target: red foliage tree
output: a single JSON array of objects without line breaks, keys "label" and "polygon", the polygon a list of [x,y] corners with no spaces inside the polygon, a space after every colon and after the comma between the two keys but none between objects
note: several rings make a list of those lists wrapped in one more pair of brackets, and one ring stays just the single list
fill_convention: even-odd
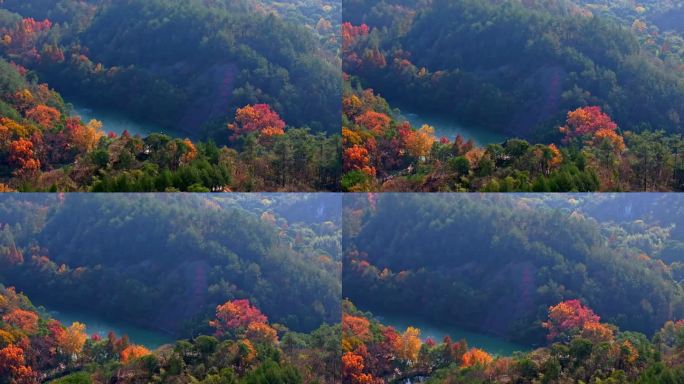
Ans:
[{"label": "red foliage tree", "polygon": [[593,135],[600,131],[617,131],[617,126],[608,115],[604,113],[600,107],[596,106],[592,106],[578,109],[568,113],[566,124],[560,131],[565,134],[565,141],[567,142],[573,138],[588,135]]},{"label": "red foliage tree", "polygon": [[350,22],[346,22],[342,24],[342,47],[343,51],[347,50],[357,41],[359,37],[368,35],[370,31],[368,26],[365,24],[358,26],[353,26]]},{"label": "red foliage tree", "polygon": [[216,320],[210,321],[210,325],[216,329],[217,336],[222,336],[233,333],[246,331],[250,324],[257,323],[267,324],[267,318],[259,309],[251,305],[247,299],[229,301],[224,304],[217,307],[216,316]]},{"label": "red foliage tree", "polygon": [[600,319],[591,309],[581,304],[581,301],[575,299],[562,302],[549,308],[548,321],[542,324],[549,332],[547,338],[551,341],[562,338],[566,339],[581,331],[587,324],[598,323]]},{"label": "red foliage tree", "polygon": [[7,247],[0,251],[0,261],[1,261],[10,265],[18,265],[23,264],[24,260],[23,252],[19,249],[12,243]]},{"label": "red foliage tree", "polygon": [[65,61],[65,56],[63,51],[58,45],[53,44],[49,45],[44,45],[42,52],[42,57],[47,58],[50,62],[55,63],[61,63]]},{"label": "red foliage tree", "polygon": [[65,329],[64,328],[59,321],[53,319],[48,322],[47,327],[49,333],[49,337],[56,342],[56,340],[62,338],[64,333],[65,333]]}]

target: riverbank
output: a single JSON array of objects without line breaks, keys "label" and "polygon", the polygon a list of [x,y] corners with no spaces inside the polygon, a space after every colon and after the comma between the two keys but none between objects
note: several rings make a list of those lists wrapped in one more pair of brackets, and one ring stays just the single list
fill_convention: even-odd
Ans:
[{"label": "riverbank", "polygon": [[79,322],[85,324],[87,334],[91,335],[96,334],[105,339],[109,332],[113,332],[119,337],[126,335],[132,343],[140,345],[152,350],[156,349],[163,345],[167,344],[174,343],[176,339],[173,335],[158,331],[144,328],[115,320],[110,320],[98,315],[81,311],[61,309],[43,306],[49,315],[66,326],[68,326],[75,322]]},{"label": "riverbank", "polygon": [[399,104],[390,104],[396,106],[398,112],[397,119],[408,121],[413,127],[418,128],[425,124],[432,126],[435,130],[435,136],[439,138],[444,137],[453,140],[457,135],[461,135],[466,141],[471,139],[479,146],[486,146],[490,144],[499,144],[505,141],[509,138],[507,135],[490,131],[480,127],[471,127],[460,124],[452,119],[444,116],[419,113]]},{"label": "riverbank", "polygon": [[161,133],[176,138],[184,138],[190,136],[182,132],[166,129],[160,126],[150,123],[137,121],[119,112],[93,108],[79,101],[70,100],[66,102],[72,107],[73,114],[80,117],[83,122],[88,122],[94,119],[103,123],[103,131],[107,133],[112,132],[118,135],[122,135],[125,130],[132,136],[138,135],[145,137],[155,133]]},{"label": "riverbank", "polygon": [[495,356],[510,356],[519,351],[523,352],[531,350],[533,348],[520,344],[514,343],[499,337],[492,335],[470,331],[454,325],[448,326],[436,325],[422,319],[408,316],[402,316],[377,312],[373,312],[375,317],[382,323],[386,325],[393,326],[397,331],[402,332],[406,330],[409,326],[421,329],[421,337],[423,340],[430,338],[439,343],[443,340],[445,336],[448,336],[454,341],[465,339],[470,347],[476,347],[482,349]]}]

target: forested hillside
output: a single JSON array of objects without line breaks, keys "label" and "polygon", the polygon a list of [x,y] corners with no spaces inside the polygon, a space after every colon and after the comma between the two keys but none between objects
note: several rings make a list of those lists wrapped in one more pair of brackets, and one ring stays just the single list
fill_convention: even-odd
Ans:
[{"label": "forested hillside", "polygon": [[[0,5],[0,125],[0,189],[5,190],[36,191],[157,192],[172,191],[301,191],[338,190],[342,165],[339,132],[339,61],[333,42],[320,36],[314,29],[298,26],[288,17],[278,16],[271,8],[255,7],[250,3],[183,1],[98,1],[18,2],[10,0]],[[154,128],[138,134],[114,127],[116,120],[103,125],[98,117],[112,112],[138,123],[153,124]],[[94,121],[83,121],[71,102],[97,109]],[[331,22],[335,11],[320,5]],[[314,7],[301,5],[296,13]]]},{"label": "forested hillside", "polygon": [[36,308],[27,297],[13,289],[0,285],[0,383],[31,384],[48,382],[58,384],[124,382],[186,383],[190,382],[247,384],[266,383],[325,383],[335,381],[339,376],[339,325],[332,327],[324,325],[309,334],[296,333],[274,328],[267,317],[247,300],[229,301],[216,308],[215,317],[207,324],[216,332],[212,335],[196,335],[190,340],[180,340],[151,351],[140,345],[133,344],[126,335],[117,335],[111,332],[105,337],[98,334],[87,335],[85,323],[63,324],[47,315],[42,307]]},{"label": "forested hillside", "polygon": [[[411,308],[411,312],[436,323],[454,324],[536,345],[543,341],[543,330],[540,326],[549,307],[565,300],[578,299],[590,306],[602,319],[626,331],[637,331],[652,336],[666,321],[684,318],[684,291],[682,285],[681,232],[676,215],[682,204],[678,196],[620,195],[593,198],[589,196],[511,195],[387,195],[346,196],[344,295],[362,307],[392,313]],[[636,212],[657,212],[649,215]]]},{"label": "forested hillside", "polygon": [[667,321],[651,340],[641,333],[620,330],[612,324],[605,322],[589,307],[576,300],[568,300],[549,307],[543,314],[545,321],[539,325],[546,334],[546,342],[544,346],[531,351],[519,351],[510,356],[493,355],[482,349],[470,346],[467,339],[453,340],[447,335],[442,341],[422,337],[420,328],[410,326],[404,330],[383,324],[370,313],[360,311],[350,302],[345,302],[342,326],[342,379],[345,384],[409,382],[476,384],[491,383],[537,383],[583,382],[588,383],[636,383],[643,384],[678,383],[684,379],[682,364],[684,322]]},{"label": "forested hillside", "polygon": [[[579,108],[568,113],[563,126],[557,130],[564,135],[558,143],[542,144],[514,138],[485,145],[479,144],[458,134],[452,139],[435,135],[435,127],[425,124],[421,126],[413,125],[382,97],[371,89],[364,89],[358,78],[349,78],[344,87],[342,131],[344,173],[341,184],[344,190],[358,192],[365,191],[518,192],[659,191],[679,191],[684,188],[682,150],[684,144],[681,135],[647,131],[640,133],[622,130],[603,109],[595,106]],[[345,32],[350,35],[366,33],[363,29],[345,24]]]},{"label": "forested hillside", "polygon": [[[268,12],[223,1],[88,1],[31,2],[8,0],[1,7],[22,17],[40,20],[53,18],[54,28],[35,42],[36,55],[22,49],[16,40],[5,44],[2,52],[16,62],[36,70],[44,81],[48,82],[62,93],[106,107],[125,111],[143,120],[149,120],[189,133],[220,140],[223,124],[217,124],[231,118],[237,108],[249,104],[267,103],[294,126],[307,126],[318,132],[338,133],[339,109],[339,71],[331,55],[326,54],[312,31],[293,22]],[[0,27],[6,34],[16,27],[18,16],[5,12],[0,23]]]},{"label": "forested hillside", "polygon": [[638,5],[633,2],[488,0],[384,1],[347,0],[344,5],[342,40],[343,69],[346,79],[343,95],[343,189],[350,191],[465,191],[476,192],[669,191],[682,189],[681,135],[684,100],[684,62],[682,37],[672,25],[658,27],[655,20],[677,12],[677,6],[666,1]]},{"label": "forested hillside", "polygon": [[572,7],[566,12],[559,12],[558,4],[571,4],[566,2],[473,1],[469,0],[423,2],[350,0],[345,2],[344,21],[367,29],[366,36],[351,45],[343,42],[345,71],[362,78],[364,84],[392,99],[425,111],[445,114],[462,122],[520,137],[548,140],[559,139],[558,126],[569,111],[586,106],[600,106],[626,131],[663,130],[672,133],[682,133],[684,89],[681,57],[671,56],[666,60],[647,48],[631,27],[583,7]]},{"label": "forested hillside", "polygon": [[207,321],[213,316],[216,306],[232,299],[248,299],[266,313],[270,320],[296,331],[309,331],[325,323],[339,322],[341,233],[338,203],[334,196],[303,195],[299,196],[276,195],[218,198],[199,195],[123,195],[116,197],[97,195],[61,195],[14,197],[8,196],[1,201],[0,282],[14,286],[37,299],[67,308],[85,310],[185,337],[211,333]]}]

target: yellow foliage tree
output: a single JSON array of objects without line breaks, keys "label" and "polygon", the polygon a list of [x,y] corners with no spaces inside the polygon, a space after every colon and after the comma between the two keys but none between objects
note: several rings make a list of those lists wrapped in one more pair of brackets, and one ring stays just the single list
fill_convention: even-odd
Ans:
[{"label": "yellow foliage tree", "polygon": [[3,348],[9,345],[14,343],[16,341],[16,337],[11,333],[7,331],[3,330],[0,329],[0,348]]},{"label": "yellow foliage tree", "polygon": [[405,332],[396,339],[394,347],[396,353],[399,358],[410,361],[417,361],[419,353],[422,343],[420,339],[420,329],[412,327],[408,327]]},{"label": "yellow foliage tree", "polygon": [[434,135],[434,128],[428,125],[424,125],[418,130],[413,132],[406,137],[406,148],[411,155],[415,157],[427,157],[436,139]]},{"label": "yellow foliage tree", "polygon": [[20,138],[25,138],[31,135],[29,129],[9,118],[4,117],[0,119],[0,139],[5,140],[15,139]]},{"label": "yellow foliage tree", "polygon": [[88,124],[76,127],[72,133],[74,145],[82,152],[86,153],[92,151],[96,146],[100,139],[105,136],[102,130],[103,125],[100,121],[92,119]]},{"label": "yellow foliage tree", "polygon": [[70,356],[80,354],[87,339],[87,335],[85,332],[85,325],[81,323],[75,322],[63,332],[57,335],[57,344],[63,353]]}]

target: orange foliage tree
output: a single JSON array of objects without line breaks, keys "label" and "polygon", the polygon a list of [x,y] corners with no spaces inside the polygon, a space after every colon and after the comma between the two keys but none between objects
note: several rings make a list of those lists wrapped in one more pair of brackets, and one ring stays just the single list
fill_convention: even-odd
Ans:
[{"label": "orange foliage tree", "polygon": [[355,145],[344,149],[343,155],[344,167],[345,172],[359,170],[368,175],[375,176],[376,172],[375,168],[370,165],[371,160],[370,159],[369,151],[361,145]]},{"label": "orange foliage tree", "polygon": [[604,113],[600,107],[596,106],[590,106],[577,109],[568,113],[566,125],[561,128],[561,132],[565,134],[565,141],[569,140],[575,137],[580,137],[586,135],[592,135],[602,130],[609,131],[617,131],[617,126],[608,115]]},{"label": "orange foliage tree", "polygon": [[27,139],[21,138],[18,140],[10,142],[9,149],[9,163],[15,168],[17,173],[25,173],[40,170],[40,161],[35,158],[35,154],[33,148],[33,143]]},{"label": "orange foliage tree", "polygon": [[264,323],[252,323],[247,326],[246,337],[251,340],[257,343],[271,344],[275,344],[278,342],[277,331],[269,325]]},{"label": "orange foliage tree", "polygon": [[14,345],[8,345],[0,350],[0,378],[5,378],[9,379],[9,383],[16,384],[30,384],[37,383],[36,376],[31,367],[26,365],[24,351],[22,348]]},{"label": "orange foliage tree", "polygon": [[34,334],[38,332],[38,324],[39,316],[34,312],[17,308],[4,315],[2,319],[9,324],[18,328],[28,335]]},{"label": "orange foliage tree", "polygon": [[92,120],[86,125],[82,124],[79,118],[69,118],[67,121],[67,131],[71,136],[73,143],[81,153],[88,153],[94,149],[101,138],[105,136],[102,130],[102,123],[96,120]]},{"label": "orange foliage tree", "polygon": [[462,356],[462,367],[469,367],[477,365],[485,366],[493,361],[492,356],[483,350],[476,348],[472,348]]},{"label": "orange foliage tree", "polygon": [[186,138],[183,141],[184,148],[185,150],[180,159],[180,164],[188,164],[197,158],[198,154],[198,151],[196,147],[192,142],[192,141]]},{"label": "orange foliage tree", "polygon": [[589,144],[594,147],[607,147],[608,152],[619,154],[625,151],[626,147],[624,142],[624,138],[616,132],[612,130],[600,130],[595,133],[593,139]]},{"label": "orange foliage tree", "polygon": [[126,363],[138,358],[150,355],[150,351],[143,346],[135,345],[130,345],[121,351],[120,356],[121,362]]},{"label": "orange foliage tree", "polygon": [[32,18],[26,18],[19,22],[13,29],[2,36],[2,44],[9,48],[12,53],[23,54],[28,54],[38,59],[38,56],[35,47],[36,41],[41,33],[49,31],[52,26],[52,22],[47,19],[43,21],[37,21]]},{"label": "orange foliage tree", "polygon": [[47,129],[52,127],[54,123],[61,119],[61,113],[56,109],[48,106],[42,105],[38,105],[33,108],[29,109],[26,113],[27,118],[32,120],[39,124],[43,129]]},{"label": "orange foliage tree", "polygon": [[374,378],[371,374],[365,373],[363,371],[365,367],[363,357],[348,351],[342,357],[342,370],[343,382],[351,384],[369,384],[382,383],[382,380]]},{"label": "orange foliage tree", "polygon": [[622,359],[629,364],[634,364],[639,357],[638,351],[634,346],[629,340],[625,340],[620,346],[620,354]]},{"label": "orange foliage tree", "polygon": [[370,322],[367,318],[344,314],[342,321],[342,330],[344,335],[351,337],[357,337],[363,340],[368,340],[371,335],[370,332]]},{"label": "orange foliage tree", "polygon": [[239,341],[239,343],[241,354],[241,359],[243,364],[250,364],[256,359],[257,355],[257,351],[253,344],[247,339]]},{"label": "orange foliage tree", "polygon": [[549,167],[552,168],[556,168],[561,165],[563,161],[563,157],[560,151],[556,145],[551,143],[548,147],[549,150],[551,155],[551,158],[549,162]]},{"label": "orange foliage tree", "polygon": [[433,144],[435,143],[436,139],[434,135],[434,128],[424,124],[419,130],[410,132],[405,139],[406,148],[411,155],[415,157],[425,157],[429,154]]},{"label": "orange foliage tree", "polygon": [[265,104],[257,104],[255,105],[248,105],[237,110],[234,123],[228,125],[229,130],[233,132],[231,139],[234,140],[243,135],[251,133],[256,133],[266,136],[283,135],[286,124],[280,117],[277,112],[273,111],[269,105]]},{"label": "orange foliage tree", "polygon": [[385,133],[389,128],[391,119],[386,114],[369,110],[356,117],[355,122],[358,124],[363,126],[371,131],[377,135],[381,135]]},{"label": "orange foliage tree", "polygon": [[595,343],[608,342],[614,340],[614,333],[613,329],[606,325],[598,322],[587,322],[582,328],[581,332],[581,336]]}]

